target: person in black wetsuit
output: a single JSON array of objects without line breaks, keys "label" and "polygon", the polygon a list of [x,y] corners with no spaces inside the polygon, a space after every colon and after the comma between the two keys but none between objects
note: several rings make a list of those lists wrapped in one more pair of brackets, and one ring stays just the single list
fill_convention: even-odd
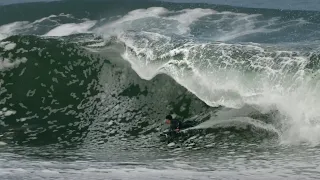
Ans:
[{"label": "person in black wetsuit", "polygon": [[178,119],[173,119],[171,115],[167,115],[165,121],[165,123],[170,125],[169,130],[169,131],[173,132],[171,131],[179,132],[182,127],[182,125],[181,121],[177,120]]},{"label": "person in black wetsuit", "polygon": [[182,129],[186,129],[192,127],[196,125],[196,123],[192,121],[187,121],[183,122],[177,119],[173,119],[171,115],[167,115],[165,121],[165,123],[170,125],[169,130],[169,131],[165,133],[173,138],[177,136]]},{"label": "person in black wetsuit", "polygon": [[161,134],[162,139],[163,137],[162,141],[172,141],[172,140],[177,138],[179,135],[179,133],[182,127],[182,124],[180,120],[174,119],[173,119],[171,115],[167,115],[165,119],[165,124],[167,124],[169,125],[169,129]]},{"label": "person in black wetsuit", "polygon": [[160,134],[161,138],[161,141],[167,141],[169,142],[181,136],[180,131],[187,128],[192,127],[196,125],[196,122],[192,121],[187,121],[183,122],[177,119],[173,119],[171,115],[167,115],[165,119],[165,123],[171,126],[167,129],[169,130],[164,132]]}]

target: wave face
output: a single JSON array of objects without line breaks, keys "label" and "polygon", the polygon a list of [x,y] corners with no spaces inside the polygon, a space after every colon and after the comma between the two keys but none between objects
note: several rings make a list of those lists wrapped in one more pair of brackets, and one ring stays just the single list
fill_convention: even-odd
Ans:
[{"label": "wave face", "polygon": [[[1,77],[0,102],[1,106],[0,117],[2,140],[11,143],[30,145],[44,145],[49,144],[94,146],[98,144],[140,145],[154,143],[163,126],[163,118],[168,113],[174,113],[183,118],[193,118],[198,124],[190,134],[207,137],[205,142],[214,141],[210,135],[228,127],[234,133],[250,133],[251,137],[270,138],[267,134],[241,127],[252,127],[276,134],[280,142],[289,144],[306,142],[316,144],[320,141],[319,106],[319,52],[318,48],[319,26],[319,13],[303,11],[280,11],[276,10],[240,8],[203,4],[181,4],[145,1],[116,3],[107,1],[77,2],[77,9],[72,8],[75,1],[38,3],[4,6],[0,7],[0,16],[9,18],[0,20],[0,72]],[[22,11],[32,11],[35,7],[41,10],[22,18],[16,14],[16,6],[21,7]]]}]

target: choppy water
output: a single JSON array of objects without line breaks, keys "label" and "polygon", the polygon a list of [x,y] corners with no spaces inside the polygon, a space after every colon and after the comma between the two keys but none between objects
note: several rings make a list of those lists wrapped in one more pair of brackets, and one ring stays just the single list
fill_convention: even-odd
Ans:
[{"label": "choppy water", "polygon": [[[318,177],[318,146],[320,141],[319,60],[319,12],[293,4],[294,8],[270,9],[267,3],[265,8],[241,7],[214,4],[149,1],[57,1],[59,2],[19,4],[0,6],[0,179],[271,179],[314,179]],[[192,119],[198,124],[167,143],[160,140],[159,135],[167,128],[164,124],[164,117],[170,112],[183,119]]]},{"label": "choppy water", "polygon": [[15,150],[15,153],[11,152],[1,153],[1,175],[2,179],[268,179],[272,178],[277,179],[315,179],[319,176],[318,155],[319,151],[318,148],[302,147],[274,147],[251,144],[242,145],[235,143],[230,144],[226,143],[215,147],[215,150],[192,150],[192,152],[186,152],[181,149],[176,149],[169,152],[153,149],[153,152],[146,150],[133,150],[127,151],[119,150],[114,152],[104,149],[92,152],[83,152],[83,150],[66,150],[57,152],[53,152],[45,148],[41,148],[31,153],[24,153],[32,149]]}]

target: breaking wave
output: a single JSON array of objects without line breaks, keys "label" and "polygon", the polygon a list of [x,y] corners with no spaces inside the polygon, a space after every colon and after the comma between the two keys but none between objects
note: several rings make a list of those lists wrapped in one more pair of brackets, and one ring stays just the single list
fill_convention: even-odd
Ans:
[{"label": "breaking wave", "polygon": [[151,7],[131,10],[119,16],[106,17],[98,19],[78,18],[70,14],[52,15],[31,21],[18,21],[0,25],[0,103],[1,107],[0,118],[2,141],[13,143],[32,145],[55,144],[64,145],[85,144],[89,146],[100,144],[113,144],[136,146],[143,144],[153,144],[163,129],[163,117],[168,113],[173,113],[182,118],[194,120],[198,125],[190,130],[184,138],[185,143],[202,137],[202,147],[211,147],[212,141],[218,140],[214,136],[227,136],[232,139],[225,131],[250,135],[252,140],[269,138],[275,134],[280,142],[289,144],[305,142],[316,144],[320,141],[319,124],[319,88],[318,81],[319,53],[315,38],[318,34],[318,23],[306,18],[286,15],[272,16],[242,12],[233,12],[229,9],[215,8],[174,8],[170,7]]}]

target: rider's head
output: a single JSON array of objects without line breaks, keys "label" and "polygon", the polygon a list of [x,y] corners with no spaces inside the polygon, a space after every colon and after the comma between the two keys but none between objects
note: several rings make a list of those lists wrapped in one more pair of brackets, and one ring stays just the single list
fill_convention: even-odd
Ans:
[{"label": "rider's head", "polygon": [[167,115],[165,119],[165,123],[167,124],[171,124],[172,116],[171,115]]}]

